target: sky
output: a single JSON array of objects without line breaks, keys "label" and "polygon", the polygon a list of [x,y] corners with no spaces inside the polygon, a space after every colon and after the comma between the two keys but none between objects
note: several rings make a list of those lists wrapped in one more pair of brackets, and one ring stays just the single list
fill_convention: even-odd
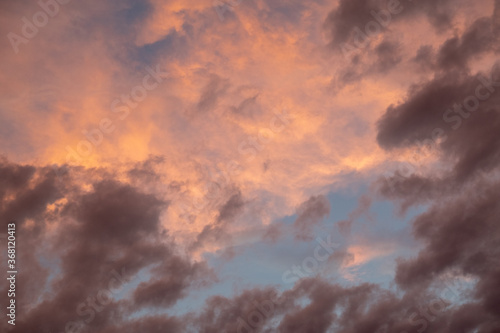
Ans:
[{"label": "sky", "polygon": [[15,321],[6,310],[0,325],[1,332],[80,333],[184,333],[272,333],[496,333],[500,332],[500,225],[500,59],[500,0],[188,0],[41,0],[0,1],[0,185],[1,263],[7,276],[9,225],[15,224],[16,251],[15,297],[9,296],[12,285],[6,278],[0,281],[0,305],[5,310],[15,298]]}]

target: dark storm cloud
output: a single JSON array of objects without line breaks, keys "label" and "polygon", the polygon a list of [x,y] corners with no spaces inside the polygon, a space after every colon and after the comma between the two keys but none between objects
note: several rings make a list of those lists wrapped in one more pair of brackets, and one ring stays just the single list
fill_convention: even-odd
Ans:
[{"label": "dark storm cloud", "polygon": [[315,226],[324,218],[330,214],[330,205],[327,198],[322,195],[317,196],[313,196],[305,202],[301,204],[297,210],[297,217],[293,224],[293,228],[295,235],[295,239],[300,240],[309,240],[313,238],[312,232]]},{"label": "dark storm cloud", "polygon": [[431,45],[422,45],[418,50],[416,55],[413,60],[415,63],[419,64],[422,68],[426,70],[431,69],[434,67],[434,62],[433,64],[434,58],[433,49]]},{"label": "dark storm cloud", "polygon": [[202,285],[206,283],[211,279],[204,277],[209,272],[203,264],[191,264],[188,259],[177,256],[173,256],[167,260],[164,260],[161,264],[152,271],[153,277],[148,281],[139,284],[133,295],[135,305],[141,306],[158,307],[163,307],[167,308],[173,305],[180,299],[187,295],[190,288],[195,286],[199,281]]},{"label": "dark storm cloud", "polygon": [[135,188],[110,180],[106,180],[93,185],[93,192],[81,196],[78,203],[70,203],[67,209],[67,213],[75,217],[80,223],[79,233],[86,238],[98,237],[97,241],[101,241],[109,243],[115,243],[121,245],[133,243],[137,237],[142,238],[159,230],[159,215],[162,208],[166,207],[166,203],[161,201],[152,195],[143,194],[138,192]]},{"label": "dark storm cloud", "polygon": [[[17,276],[16,307],[18,313],[24,313],[29,310],[38,297],[42,296],[44,287],[50,272],[39,260],[40,255],[46,251],[48,247],[43,236],[46,231],[46,221],[51,219],[45,211],[45,207],[61,197],[61,193],[55,185],[56,174],[50,167],[39,170],[32,166],[11,163],[2,157],[0,161],[0,219],[3,230],[7,230],[7,223],[16,222],[16,239],[22,239],[23,246],[16,249],[17,264],[24,266]],[[2,294],[7,295],[7,286],[2,279],[0,286]],[[7,297],[0,299],[0,305],[6,309]],[[7,263],[6,250],[2,255],[2,263]],[[7,323],[2,321],[0,328]],[[7,246],[5,242],[1,243]]]},{"label": "dark storm cloud", "polygon": [[493,29],[495,34],[499,34],[498,33],[500,30],[500,0],[496,0],[494,1],[494,5],[493,20]]},{"label": "dark storm cloud", "polygon": [[298,309],[294,309],[290,311],[285,315],[278,328],[278,332],[326,332],[331,325],[336,316],[333,311],[336,305],[341,299],[342,288],[338,288],[312,280],[305,280],[297,287],[296,291],[299,295],[304,294],[309,298],[310,304],[304,307]]},{"label": "dark storm cloud", "polygon": [[331,82],[332,86],[336,91],[343,88],[347,85],[355,83],[369,77],[377,77],[382,74],[386,74],[395,69],[401,64],[403,60],[401,44],[397,41],[386,37],[382,42],[370,49],[365,49],[363,53],[355,55],[351,60],[350,64],[345,67],[340,69]]},{"label": "dark storm cloud", "polygon": [[[76,200],[61,206],[61,216],[73,219],[73,223],[64,224],[57,238],[56,252],[61,253],[61,273],[52,283],[57,286],[52,294],[26,313],[13,332],[23,332],[35,330],[61,332],[68,321],[83,319],[75,313],[76,306],[107,286],[106,272],[126,266],[125,277],[129,278],[145,267],[152,267],[150,280],[142,283],[134,290],[132,299],[110,302],[88,325],[93,332],[105,333],[145,331],[152,332],[184,332],[188,326],[199,332],[232,332],[248,325],[257,332],[327,332],[334,327],[340,332],[367,333],[385,327],[385,332],[411,331],[424,325],[417,306],[430,306],[437,296],[427,291],[427,284],[435,274],[454,268],[479,277],[479,282],[474,292],[475,302],[458,306],[442,306],[433,323],[424,321],[427,332],[454,332],[461,326],[493,333],[498,327],[495,311],[498,307],[498,294],[494,292],[499,275],[494,260],[497,256],[498,233],[495,222],[499,212],[496,203],[500,187],[471,202],[455,204],[462,210],[456,210],[451,206],[443,210],[439,204],[426,215],[419,217],[415,223],[415,234],[420,239],[428,240],[428,246],[416,260],[399,263],[397,282],[408,290],[404,297],[400,298],[373,285],[365,284],[350,288],[338,286],[316,279],[300,280],[293,289],[282,294],[271,288],[246,291],[232,299],[216,296],[207,301],[204,311],[184,317],[146,317],[128,320],[130,314],[145,307],[169,307],[195,286],[204,282],[202,276],[208,271],[200,264],[193,264],[174,253],[173,245],[159,242],[157,237],[163,236],[159,223],[159,213],[168,204],[151,195],[145,194],[130,186],[109,179],[95,183],[91,192],[78,191],[69,184],[66,188]],[[315,219],[328,213],[328,206],[321,197],[312,197],[301,206],[302,217]],[[218,221],[228,221],[238,216],[244,204],[240,194],[234,194],[219,210]],[[28,274],[47,280],[40,267],[33,266]],[[19,166],[11,166],[9,173],[15,174],[17,170],[30,170]],[[369,199],[360,201],[360,210],[369,206]],[[28,304],[37,294],[26,295]],[[449,242],[451,249],[439,246]],[[141,237],[131,238],[135,232]],[[408,321],[413,314],[413,325]],[[19,281],[31,285],[34,281],[25,282]]]},{"label": "dark storm cloud", "polygon": [[500,323],[480,305],[476,303],[459,305],[450,303],[446,300],[457,296],[454,284],[447,286],[435,294],[428,292],[424,289],[409,291],[401,297],[371,284],[363,284],[353,287],[344,287],[321,280],[311,278],[302,280],[296,284],[294,288],[281,294],[271,288],[247,290],[231,299],[217,296],[208,300],[203,311],[193,322],[198,332],[208,333],[217,332],[228,333],[232,332],[245,333],[249,332],[262,333],[278,332],[283,333],[324,333],[333,331],[343,333],[395,333],[421,331],[432,333],[455,332],[465,329],[481,332],[494,333],[499,329]]},{"label": "dark storm cloud", "polygon": [[427,203],[445,194],[449,195],[453,190],[457,190],[456,184],[453,184],[446,179],[439,179],[438,177],[422,176],[413,173],[409,175],[405,173],[403,175],[398,169],[393,175],[379,179],[376,183],[376,186],[380,194],[384,197],[400,202],[401,208],[401,212],[405,212],[406,209],[416,204]]},{"label": "dark storm cloud", "polygon": [[469,68],[472,60],[489,52],[497,52],[498,44],[494,29],[498,19],[494,16],[493,21],[489,18],[477,19],[461,36],[447,39],[435,55],[429,46],[420,49],[415,60],[425,67],[436,71],[435,77],[426,83],[413,86],[409,91],[407,99],[398,105],[391,105],[378,122],[378,143],[384,149],[391,150],[411,148],[411,163],[420,164],[425,156],[422,152],[428,148],[442,166],[437,174],[420,174],[417,167],[405,172],[399,172],[378,182],[380,193],[386,197],[400,201],[405,208],[423,203],[428,204],[430,208],[413,220],[413,235],[424,245],[416,257],[398,261],[395,281],[407,294],[427,290],[441,276],[465,276],[470,280],[471,292],[461,297],[462,305],[450,307],[439,316],[432,325],[421,326],[429,332],[452,332],[463,330],[473,332],[496,332],[500,330],[500,294],[494,286],[499,281],[500,271],[494,261],[500,255],[500,229],[497,222],[500,218],[498,199],[500,192],[498,173],[500,162],[500,69],[498,63],[487,73],[471,74]]},{"label": "dark storm cloud", "polygon": [[386,10],[391,6],[399,9],[394,11],[391,20],[397,20],[402,18],[421,14],[425,15],[434,27],[439,30],[450,27],[453,16],[453,6],[455,3],[449,0],[440,1],[426,0],[410,2],[411,3],[395,0],[341,0],[336,8],[329,13],[324,23],[325,29],[331,33],[332,38],[331,45],[336,48],[343,42],[351,41],[353,33],[356,28],[364,31],[366,24],[371,21],[375,21],[372,11],[378,13],[382,10]]},{"label": "dark storm cloud", "polygon": [[[40,168],[10,164],[4,160],[0,166],[0,183],[6,184],[9,200],[3,198],[0,216],[18,221],[19,235],[23,240],[18,259],[24,266],[18,277],[19,290],[24,290],[17,297],[23,313],[12,332],[27,332],[32,331],[63,332],[70,323],[86,320],[86,326],[93,331],[98,332],[108,326],[110,321],[117,322],[126,321],[128,315],[145,307],[169,307],[185,296],[190,288],[209,282],[212,275],[204,263],[194,263],[178,254],[174,244],[160,224],[160,214],[168,207],[168,203],[151,194],[144,193],[137,188],[110,178],[93,181],[91,190],[82,190],[78,184],[67,176],[64,185],[52,168]],[[108,289],[114,273],[119,273],[124,283],[133,278],[143,269],[150,269],[150,280],[140,283],[133,293],[133,298],[119,301],[112,299],[105,305],[99,303],[100,292]],[[40,253],[51,262],[60,262],[60,272],[49,280],[47,269],[40,261]],[[57,232],[47,230],[48,223],[55,223]],[[94,177],[90,171],[82,171],[90,182]],[[56,199],[65,197],[68,201],[55,203]],[[46,209],[50,203],[56,208],[50,211]],[[100,306],[92,310],[92,300]],[[225,217],[231,215],[231,210],[226,208]],[[6,292],[6,285],[2,282],[2,292]]]},{"label": "dark storm cloud", "polygon": [[22,166],[10,163],[6,159],[2,157],[0,161],[0,199],[2,199],[2,204],[4,203],[3,199],[8,191],[12,191],[23,187],[24,184],[25,186],[31,177],[32,177],[36,170],[34,167],[28,166]]},{"label": "dark storm cloud", "polygon": [[[203,333],[236,332],[245,332],[248,319],[252,322],[254,320],[259,321],[259,326],[262,326],[276,315],[282,311],[276,303],[283,303],[280,299],[278,292],[273,288],[269,287],[267,288],[246,290],[233,298],[228,298],[220,296],[215,296],[208,299],[203,309],[194,322],[198,332]],[[256,312],[257,307],[268,310],[270,315],[263,315]],[[256,318],[249,318],[254,314]]]},{"label": "dark storm cloud", "polygon": [[324,27],[332,33],[332,45],[337,46],[336,44],[347,41],[350,37],[354,28],[358,27],[362,29],[370,21],[374,19],[370,14],[371,11],[376,11],[382,7],[383,2],[378,0],[356,0],[352,1],[346,0],[341,0],[336,8],[330,12],[324,23]]},{"label": "dark storm cloud", "polygon": [[153,317],[143,317],[137,320],[132,321],[122,325],[109,325],[111,326],[101,333],[134,333],[138,332],[157,333],[180,333],[185,332],[185,323],[180,319],[175,317],[159,316]]},{"label": "dark storm cloud", "polygon": [[[230,299],[218,296],[208,300],[203,311],[194,322],[198,332],[208,333],[217,332],[228,333],[232,332],[245,333],[249,332],[312,333],[340,332],[345,333],[391,333],[412,332],[424,328],[429,333],[446,332],[454,332],[452,328],[465,323],[472,328],[493,324],[481,321],[489,316],[478,313],[473,304],[467,309],[446,304],[441,298],[449,294],[449,289],[436,296],[421,290],[406,293],[403,297],[399,297],[372,284],[363,284],[352,287],[345,287],[314,278],[300,280],[291,290],[281,293],[272,288],[254,289],[247,290]],[[467,310],[475,311],[475,317],[460,315]],[[432,322],[423,317],[431,315]],[[456,316],[452,310],[460,311]]]},{"label": "dark storm cloud", "polygon": [[434,203],[428,211],[418,216],[413,223],[414,236],[425,245],[416,258],[401,260],[397,264],[395,282],[408,293],[426,289],[441,275],[462,275],[471,280],[472,291],[461,297],[463,304],[450,309],[442,319],[441,328],[443,332],[454,332],[467,327],[470,331],[487,332],[495,332],[500,329],[500,294],[495,286],[500,279],[500,271],[495,261],[500,254],[500,229],[497,222],[500,217],[500,211],[497,201],[500,191],[500,184],[485,177],[468,187],[457,186],[453,194],[442,190],[441,194],[435,197]]},{"label": "dark storm cloud", "polygon": [[438,77],[424,85],[412,87],[408,94],[409,96],[405,102],[397,106],[392,105],[387,108],[386,112],[381,118],[378,123],[378,130],[377,141],[383,148],[388,149],[411,146],[431,137],[433,129],[437,127],[444,127],[443,118],[443,113],[455,103],[459,103],[472,92],[474,92],[475,82],[469,78],[466,79],[460,72],[451,72],[442,77]]},{"label": "dark storm cloud", "polygon": [[430,82],[410,91],[408,100],[397,106],[390,106],[384,116],[379,120],[377,140],[383,148],[388,149],[413,147],[418,148],[429,147],[438,151],[446,161],[453,163],[454,178],[459,179],[469,178],[479,172],[490,171],[496,167],[500,158],[500,137],[496,134],[500,129],[500,115],[498,107],[500,99],[500,68],[496,65],[490,73],[471,76],[452,71],[442,77],[438,77]]},{"label": "dark storm cloud", "polygon": [[400,263],[397,270],[396,281],[402,286],[407,287],[425,281],[430,281],[436,275],[455,267],[460,267],[466,274],[476,274],[480,277],[489,271],[494,272],[498,269],[491,263],[500,251],[497,243],[500,239],[500,229],[496,223],[500,216],[500,210],[496,199],[500,193],[500,187],[498,183],[485,187],[485,182],[480,182],[477,186],[464,193],[462,197],[446,204],[436,204],[427,212],[419,216],[413,223],[414,233],[417,239],[424,240],[427,245],[416,259]]},{"label": "dark storm cloud", "polygon": [[456,37],[448,39],[441,47],[438,54],[437,63],[438,68],[444,70],[452,68],[464,69],[468,67],[469,61],[475,56],[494,49],[498,47],[497,42],[498,38],[493,31],[493,25],[492,18],[486,17],[477,20],[467,29],[461,37]]},{"label": "dark storm cloud", "polygon": [[[47,168],[40,171],[38,178],[34,167],[28,166],[15,165],[10,163],[3,159],[0,163],[0,181],[1,187],[0,191],[1,209],[0,217],[2,221],[17,220],[21,222],[28,218],[34,218],[43,212],[46,206],[62,196],[55,184],[56,178],[56,173],[52,170]],[[7,200],[6,196],[11,196],[15,198],[14,200]]]},{"label": "dark storm cloud", "polygon": [[[331,12],[325,23],[326,28],[332,32],[332,46],[339,49],[344,56],[349,59],[347,66],[341,67],[332,80],[332,88],[336,92],[346,86],[371,76],[379,77],[405,64],[403,40],[398,40],[399,35],[390,25],[393,21],[409,17],[418,13],[424,13],[439,26],[444,27],[450,25],[453,12],[450,7],[451,1],[438,2],[426,1],[412,2],[355,0],[357,1],[341,1],[337,9]],[[499,47],[498,38],[495,32],[495,23],[498,19],[493,12],[492,16],[479,18],[469,25],[462,34],[447,39],[438,49],[436,56],[430,45],[422,45],[413,59],[419,66],[417,70],[427,72],[438,71],[442,77],[452,69],[466,74],[472,60],[476,60],[489,53],[498,52]],[[377,31],[383,31],[382,42],[377,42],[380,38],[374,27],[378,27]],[[385,34],[384,30],[391,31]]]}]

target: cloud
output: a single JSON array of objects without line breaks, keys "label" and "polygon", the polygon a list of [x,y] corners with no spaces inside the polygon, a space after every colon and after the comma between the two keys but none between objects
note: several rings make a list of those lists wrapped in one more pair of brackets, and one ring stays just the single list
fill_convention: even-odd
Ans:
[{"label": "cloud", "polygon": [[314,238],[312,233],[315,226],[321,222],[321,220],[330,214],[330,205],[326,197],[322,195],[313,196],[299,206],[297,210],[297,217],[293,224],[293,228],[295,236],[295,239],[303,241],[310,240]]},{"label": "cloud", "polygon": [[[84,321],[88,331],[99,333],[130,332],[234,332],[247,324],[257,332],[388,332],[499,332],[498,255],[498,165],[500,161],[499,66],[494,65],[498,53],[499,1],[401,1],[402,10],[347,61],[331,49],[349,42],[388,6],[387,0],[339,0],[333,9],[329,1],[244,1],[220,21],[212,2],[171,0],[114,1],[71,2],[15,54],[7,38],[1,49],[0,141],[9,159],[0,159],[0,219],[6,223],[15,218],[19,228],[18,321],[12,332],[64,332],[68,324]],[[384,280],[389,287],[359,282],[341,285],[321,278],[328,268],[284,291],[285,285],[266,285],[268,276],[279,279],[281,262],[250,257],[259,235],[273,244],[264,244],[290,256],[306,247],[331,209],[328,198],[332,192],[366,186],[395,161],[410,161],[413,167],[374,181],[380,197],[361,197],[356,209],[336,225],[343,236],[352,236],[353,241],[330,256],[329,265],[369,269],[375,257],[405,255],[396,262],[395,280]],[[412,222],[397,229],[398,241],[361,241],[353,222],[380,207],[372,202],[380,199],[394,201]],[[146,75],[146,67],[158,66],[170,75],[120,122],[111,104],[129,95]],[[66,165],[67,146],[76,148],[105,117],[113,120],[116,127],[85,159]],[[10,31],[21,32],[23,15],[31,19],[39,4],[20,1],[10,4],[1,1],[0,28],[5,37]],[[217,258],[220,253],[232,254],[244,267],[266,267],[266,272],[227,271],[199,258]],[[466,287],[447,303],[441,302],[440,283],[453,278],[466,282]],[[101,305],[116,272],[123,276],[123,289]],[[418,252],[406,256],[403,233],[410,229],[420,246]],[[290,232],[302,245],[280,236]],[[284,109],[293,119],[276,118]],[[237,174],[228,169],[235,160],[239,167]],[[281,128],[269,141],[269,128]],[[0,283],[0,293],[6,294],[6,280]],[[303,193],[324,193],[309,198]]]},{"label": "cloud", "polygon": [[214,223],[206,225],[203,229],[200,234],[197,235],[196,240],[191,246],[191,250],[196,250],[205,245],[219,242],[223,239],[230,238],[227,229],[230,223],[243,211],[245,203],[242,196],[241,192],[238,191],[234,194],[219,208],[219,212]]},{"label": "cloud", "polygon": [[382,11],[388,11],[389,7],[394,9],[390,20],[397,20],[410,17],[419,14],[423,14],[434,27],[439,30],[445,29],[450,27],[453,20],[454,12],[452,9],[452,2],[448,0],[437,2],[429,0],[420,1],[417,3],[405,3],[398,1],[366,0],[357,0],[353,1],[347,0],[341,0],[336,8],[331,11],[325,21],[324,26],[330,33],[332,38],[330,45],[337,47],[342,42],[350,41],[356,28],[363,30],[369,21],[375,21],[375,17],[372,12],[379,13]]},{"label": "cloud", "polygon": [[[288,333],[311,332],[325,333],[335,329],[340,332],[353,333],[383,332],[398,333],[405,330],[410,331],[421,327],[423,316],[417,313],[416,304],[421,304],[424,309],[429,311],[430,304],[440,304],[437,312],[430,312],[439,315],[439,321],[431,314],[434,319],[431,325],[423,319],[429,333],[439,332],[464,322],[465,317],[459,317],[458,311],[466,311],[458,307],[457,316],[447,311],[447,306],[423,291],[410,293],[401,298],[372,284],[363,284],[353,287],[344,287],[318,279],[311,278],[301,280],[291,290],[281,293],[272,288],[254,289],[245,290],[232,298],[214,297],[207,302],[205,310],[196,321],[202,332],[244,332],[252,330],[256,332],[277,332]],[[468,309],[477,313],[477,317],[467,316],[470,327],[487,326],[479,320],[488,318],[478,312],[472,304]]]},{"label": "cloud", "polygon": [[[498,253],[499,230],[496,222],[499,217],[496,201],[499,189],[498,174],[500,147],[497,133],[500,129],[498,102],[500,97],[497,93],[499,68],[497,63],[488,71],[471,74],[470,64],[480,55],[496,51],[496,38],[492,33],[491,18],[482,18],[472,22],[461,37],[455,37],[445,40],[435,56],[429,47],[421,48],[416,57],[428,68],[433,67],[435,76],[427,82],[415,85],[409,89],[407,98],[399,104],[389,106],[379,121],[377,140],[380,146],[388,151],[411,152],[413,167],[406,173],[398,172],[380,181],[380,191],[384,196],[400,201],[405,208],[424,203],[428,206],[424,212],[416,216],[412,222],[413,234],[423,247],[416,257],[401,259],[397,263],[395,281],[407,294],[423,290],[431,290],[436,281],[447,276],[456,276],[473,281],[468,296],[462,295],[462,305],[449,308],[438,322],[428,326],[432,331],[440,329],[449,333],[459,327],[486,332],[498,330],[498,295],[491,286],[499,276],[499,271],[491,261]],[[425,172],[429,166],[435,172]]]},{"label": "cloud", "polygon": [[[23,244],[18,253],[18,261],[24,264],[18,275],[19,290],[18,303],[27,304],[18,310],[23,312],[12,332],[22,332],[34,330],[63,331],[68,323],[85,321],[92,330],[96,331],[109,325],[110,314],[120,321],[126,321],[128,316],[144,307],[170,307],[185,296],[190,289],[210,282],[213,275],[205,264],[194,262],[181,255],[160,222],[160,214],[168,208],[168,203],[152,194],[146,194],[140,189],[119,181],[108,175],[90,170],[81,170],[91,186],[87,188],[77,181],[78,170],[70,168],[63,181],[57,175],[54,168],[14,164],[4,159],[0,166],[0,175],[8,200],[3,199],[0,215],[6,221],[16,220],[19,239],[23,238]],[[147,271],[151,276],[150,280],[139,283],[131,299],[101,301],[100,291],[107,290],[115,272],[121,272],[123,280],[127,281]],[[86,304],[97,296],[96,311]],[[1,288],[6,294],[7,286],[3,281]]]},{"label": "cloud", "polygon": [[198,102],[197,107],[198,112],[205,112],[212,111],[217,105],[220,96],[225,93],[229,86],[228,80],[223,79],[216,75],[212,74],[206,86],[204,87]]},{"label": "cloud", "polygon": [[400,51],[401,47],[398,43],[387,40],[385,40],[376,47],[375,51],[378,58],[377,62],[378,64],[378,72],[385,72],[396,67],[396,65],[402,61],[402,56],[401,58]]},{"label": "cloud", "polygon": [[458,37],[451,38],[445,41],[438,52],[437,59],[437,67],[443,70],[447,70],[451,68],[466,69],[469,63],[472,59],[488,51],[498,50],[498,40],[493,31],[493,25],[492,18],[484,17],[479,19],[470,25],[460,38]]},{"label": "cloud", "polygon": [[426,246],[416,259],[400,263],[397,270],[396,281],[402,286],[410,286],[422,281],[431,281],[434,276],[456,267],[460,267],[465,274],[478,274],[480,278],[490,271],[497,270],[490,266],[489,259],[493,255],[490,251],[497,251],[496,247],[492,244],[499,236],[494,222],[498,217],[499,212],[496,208],[495,197],[499,189],[498,184],[492,184],[478,196],[470,196],[477,191],[477,186],[483,187],[484,183],[480,183],[466,192],[458,198],[446,204],[436,204],[425,213],[416,218],[413,224],[414,232],[417,239],[425,240]]},{"label": "cloud", "polygon": [[337,227],[340,233],[344,236],[349,236],[351,232],[352,225],[356,220],[364,215],[368,215],[371,218],[369,214],[370,212],[370,208],[372,204],[373,200],[369,195],[362,195],[358,201],[358,205],[355,210],[349,213],[348,219],[337,222]]},{"label": "cloud", "polygon": [[379,122],[377,140],[381,146],[387,149],[405,148],[432,149],[441,155],[443,159],[453,166],[453,172],[450,176],[456,179],[468,179],[480,172],[489,172],[497,165],[500,153],[497,138],[493,133],[498,132],[499,116],[497,105],[499,98],[497,85],[498,66],[494,66],[489,74],[463,75],[452,70],[443,77],[438,77],[422,86],[413,88],[408,99],[403,103],[397,106],[390,106]]},{"label": "cloud", "polygon": [[160,333],[167,332],[178,333],[182,332],[185,327],[181,319],[173,317],[161,316],[155,316],[147,317],[147,316],[136,320],[132,320],[124,324],[111,324],[105,331],[106,333],[110,333],[127,332],[125,333],[142,332]]}]

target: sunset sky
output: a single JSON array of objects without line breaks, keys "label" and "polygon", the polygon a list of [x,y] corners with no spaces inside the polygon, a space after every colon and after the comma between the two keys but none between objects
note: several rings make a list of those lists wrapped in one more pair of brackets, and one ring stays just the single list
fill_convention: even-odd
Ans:
[{"label": "sunset sky", "polygon": [[[500,0],[106,0],[0,1],[0,211],[2,267],[7,275],[7,224],[16,222],[16,325],[4,313],[0,331],[19,333],[184,333],[274,333],[500,333],[500,58]],[[0,306],[8,307],[8,282],[0,282]]]}]

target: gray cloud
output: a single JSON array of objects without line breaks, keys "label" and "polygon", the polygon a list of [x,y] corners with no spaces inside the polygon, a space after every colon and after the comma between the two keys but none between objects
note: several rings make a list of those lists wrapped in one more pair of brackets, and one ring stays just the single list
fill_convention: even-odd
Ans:
[{"label": "gray cloud", "polygon": [[295,235],[295,239],[304,241],[314,239],[312,232],[314,227],[324,218],[330,214],[330,205],[327,198],[321,194],[317,196],[313,196],[305,202],[301,204],[297,210],[297,217],[293,224],[293,228]]}]

